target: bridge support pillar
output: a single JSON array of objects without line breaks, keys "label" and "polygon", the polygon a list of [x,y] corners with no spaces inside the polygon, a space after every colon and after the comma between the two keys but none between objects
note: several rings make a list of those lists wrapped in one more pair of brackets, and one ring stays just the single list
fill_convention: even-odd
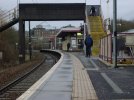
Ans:
[{"label": "bridge support pillar", "polygon": [[25,61],[25,21],[21,20],[19,20],[19,63],[24,63]]}]

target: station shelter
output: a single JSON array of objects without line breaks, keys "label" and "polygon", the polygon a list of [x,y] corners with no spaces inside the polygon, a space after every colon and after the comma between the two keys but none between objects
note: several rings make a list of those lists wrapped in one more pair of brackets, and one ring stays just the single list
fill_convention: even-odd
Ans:
[{"label": "station shelter", "polygon": [[67,43],[70,43],[70,51],[79,51],[83,49],[83,44],[84,46],[83,42],[84,44],[83,39],[83,33],[81,32],[81,28],[79,27],[75,28],[77,27],[68,27],[66,28],[62,28],[57,34],[57,39],[58,37],[60,41],[59,42],[61,45],[61,50],[62,50],[66,51],[67,49]]}]

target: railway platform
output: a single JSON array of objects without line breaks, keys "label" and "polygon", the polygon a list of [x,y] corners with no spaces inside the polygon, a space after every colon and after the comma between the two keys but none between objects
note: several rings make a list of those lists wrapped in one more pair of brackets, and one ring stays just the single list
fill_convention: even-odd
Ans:
[{"label": "railway platform", "polygon": [[90,57],[92,58],[85,57],[84,53],[82,52],[60,52],[62,56],[58,62],[41,78],[30,88],[16,100],[134,100],[134,77],[133,79],[134,73],[134,67],[128,65],[123,67],[124,66],[117,68],[112,68],[100,60],[96,57]]},{"label": "railway platform", "polygon": [[70,53],[66,52],[62,52],[61,55],[62,55],[60,59],[45,75],[23,94],[16,100],[98,100],[95,90],[89,77],[86,70],[84,70],[84,67],[80,60],[77,57]]}]

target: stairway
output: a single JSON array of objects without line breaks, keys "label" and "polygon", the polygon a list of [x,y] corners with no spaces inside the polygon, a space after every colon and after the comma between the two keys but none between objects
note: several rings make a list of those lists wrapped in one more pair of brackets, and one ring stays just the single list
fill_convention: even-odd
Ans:
[{"label": "stairway", "polygon": [[1,32],[12,26],[18,22],[19,19],[18,10],[16,6],[15,8],[10,10],[10,11],[7,12],[2,14],[0,18],[0,32]]},{"label": "stairway", "polygon": [[94,56],[98,56],[99,55],[99,51],[100,47],[99,48],[100,44],[100,38],[101,38],[106,35],[106,31],[105,33],[104,30],[102,22],[101,16],[88,16],[88,21],[90,28],[90,33],[92,37],[94,42],[92,50],[92,55]]}]

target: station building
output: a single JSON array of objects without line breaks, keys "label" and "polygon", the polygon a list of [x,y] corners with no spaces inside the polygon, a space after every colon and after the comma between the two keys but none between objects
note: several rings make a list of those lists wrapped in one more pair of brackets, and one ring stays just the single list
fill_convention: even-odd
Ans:
[{"label": "station building", "polygon": [[83,42],[84,44],[83,39],[83,32],[81,32],[81,28],[79,27],[75,28],[77,27],[68,27],[66,28],[62,28],[57,34],[57,38],[59,38],[59,45],[62,47],[59,49],[66,51],[67,49],[67,43],[70,43],[70,51],[78,51],[82,50],[83,46]]}]

